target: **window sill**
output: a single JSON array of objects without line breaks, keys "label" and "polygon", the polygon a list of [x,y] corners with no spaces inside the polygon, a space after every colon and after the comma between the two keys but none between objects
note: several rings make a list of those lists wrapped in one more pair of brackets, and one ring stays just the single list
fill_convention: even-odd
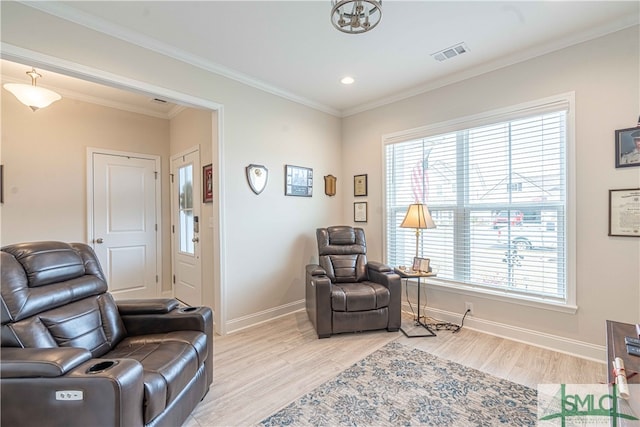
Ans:
[{"label": "window sill", "polygon": [[510,294],[507,292],[482,288],[476,288],[453,281],[434,278],[422,280],[431,287],[440,291],[465,295],[469,295],[482,298],[514,304],[570,314],[575,314],[578,309],[577,305],[538,298],[521,295]]}]

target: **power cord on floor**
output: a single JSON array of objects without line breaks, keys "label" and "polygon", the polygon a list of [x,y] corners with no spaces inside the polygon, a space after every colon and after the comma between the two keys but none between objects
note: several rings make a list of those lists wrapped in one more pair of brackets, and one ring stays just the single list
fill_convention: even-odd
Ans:
[{"label": "power cord on floor", "polygon": [[[460,331],[464,325],[464,321],[466,317],[471,311],[470,309],[467,309],[462,317],[460,325],[458,325],[448,322],[438,322],[438,321],[430,323],[427,322],[427,316],[421,316],[429,326],[435,328],[435,330],[452,330],[452,333],[456,333]],[[416,315],[408,295],[408,279],[405,279],[405,296],[414,318],[415,320]],[[423,312],[426,312],[426,297],[425,299],[425,303],[423,307]]]},{"label": "power cord on floor", "polygon": [[461,323],[458,329],[453,332],[454,333],[458,332],[463,326],[464,325],[464,321],[466,317],[471,311],[470,309],[467,309],[464,314],[461,320]]}]

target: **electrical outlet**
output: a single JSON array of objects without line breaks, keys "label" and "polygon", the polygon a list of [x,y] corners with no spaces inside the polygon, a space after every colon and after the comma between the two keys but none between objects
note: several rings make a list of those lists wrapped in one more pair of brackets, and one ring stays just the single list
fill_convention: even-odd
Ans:
[{"label": "electrical outlet", "polygon": [[465,302],[465,313],[467,312],[471,315],[473,315],[474,314],[473,303],[469,302]]}]

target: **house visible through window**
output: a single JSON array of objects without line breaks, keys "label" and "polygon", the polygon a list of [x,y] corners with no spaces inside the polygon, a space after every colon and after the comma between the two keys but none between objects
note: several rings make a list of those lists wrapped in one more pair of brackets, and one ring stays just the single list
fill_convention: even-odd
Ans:
[{"label": "house visible through window", "polygon": [[425,128],[423,137],[416,130],[385,139],[386,193],[386,248],[387,262],[392,265],[411,265],[415,252],[415,231],[399,227],[410,203],[425,203],[438,228],[421,231],[420,255],[430,259],[440,283],[562,304],[568,302],[567,237],[567,127],[568,99],[552,102],[520,108],[483,118],[448,126],[446,132],[440,133]]}]

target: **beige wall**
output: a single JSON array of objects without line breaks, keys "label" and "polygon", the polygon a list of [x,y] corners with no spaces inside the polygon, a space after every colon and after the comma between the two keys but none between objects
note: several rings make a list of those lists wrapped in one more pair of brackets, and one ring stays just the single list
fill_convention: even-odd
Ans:
[{"label": "beige wall", "polygon": [[[48,108],[33,112],[10,95],[2,98],[1,122],[2,126],[1,161],[4,166],[5,199],[2,209],[0,241],[2,245],[19,242],[43,240],[57,240],[73,242],[87,242],[87,147],[156,155],[161,156],[162,171],[168,170],[169,139],[169,121],[69,99],[62,99]],[[161,172],[162,204],[162,237],[163,257],[169,256],[169,221],[168,174]],[[171,267],[164,262],[162,272],[163,288],[167,288]]]},{"label": "beige wall", "polygon": [[[572,91],[576,94],[576,128],[577,272],[577,313],[569,314],[428,288],[428,304],[443,313],[462,313],[464,300],[473,302],[476,314],[469,324],[484,329],[494,328],[518,338],[564,348],[566,342],[588,350],[604,344],[604,319],[640,322],[640,239],[607,236],[607,190],[640,186],[640,168],[614,169],[613,130],[633,126],[640,110],[639,27],[635,27],[517,64],[341,120],[195,67],[42,13],[16,2],[2,2],[2,37],[4,43],[101,72],[221,104],[222,138],[212,154],[218,204],[220,248],[214,259],[222,264],[212,273],[220,284],[227,331],[237,329],[299,307],[304,297],[304,265],[316,259],[314,228],[337,223],[352,223],[352,179],[355,174],[369,173],[369,222],[365,225],[370,259],[382,257],[382,135]],[[313,167],[315,178],[313,198],[284,197],[284,164]],[[268,187],[260,196],[251,193],[243,171],[250,162],[266,165],[270,172]],[[83,157],[48,169],[51,176],[64,169],[63,185],[84,185],[66,176],[78,176]],[[82,202],[52,195],[47,193],[47,213],[65,211],[64,203],[84,211]],[[329,174],[338,176],[338,196],[331,198],[323,194],[322,176]],[[11,222],[27,234],[30,226],[32,211],[12,216]],[[65,216],[61,221],[65,236],[82,238],[84,227],[74,228]],[[28,154],[21,161],[27,167],[34,165]],[[8,212],[2,207],[3,225]],[[61,139],[68,130],[60,130]]]},{"label": "beige wall", "polygon": [[[324,196],[322,177],[330,173],[338,177],[338,195],[348,180],[339,175],[342,168],[340,137],[341,123],[340,119],[217,75],[204,69],[175,60],[115,38],[43,13],[17,2],[1,2],[2,41],[31,57],[46,54],[42,62],[84,74],[94,72],[103,80],[113,80],[136,87],[137,81],[156,88],[162,88],[190,99],[197,99],[222,105],[220,134],[224,136],[218,144],[219,159],[214,159],[214,179],[219,191],[216,195],[219,205],[219,248],[217,260],[221,266],[214,270],[215,284],[220,283],[221,309],[215,314],[224,316],[223,330],[231,331],[304,307],[304,265],[317,257],[315,228],[342,222],[342,201],[337,197]],[[284,164],[312,167],[315,175],[314,196],[310,198],[284,197]],[[245,177],[245,167],[252,163],[263,164],[271,171],[267,187],[258,197],[250,190]]]},{"label": "beige wall", "polygon": [[[607,236],[608,224],[608,189],[640,187],[640,168],[615,169],[614,130],[635,126],[640,106],[639,30],[638,26],[479,76],[370,111],[343,119],[343,157],[354,160],[344,164],[344,176],[368,172],[371,183],[369,192],[370,220],[367,226],[370,258],[382,257],[382,135],[442,122],[567,92],[575,91],[576,107],[576,157],[572,167],[576,170],[577,232],[577,314],[567,314],[471,295],[427,288],[428,306],[450,313],[463,313],[465,300],[474,303],[475,318],[467,320],[479,328],[503,331],[499,325],[507,325],[514,338],[546,340],[548,334],[589,344],[604,345],[606,319],[640,323],[640,239]],[[352,198],[346,196],[342,215],[349,215]]]}]

